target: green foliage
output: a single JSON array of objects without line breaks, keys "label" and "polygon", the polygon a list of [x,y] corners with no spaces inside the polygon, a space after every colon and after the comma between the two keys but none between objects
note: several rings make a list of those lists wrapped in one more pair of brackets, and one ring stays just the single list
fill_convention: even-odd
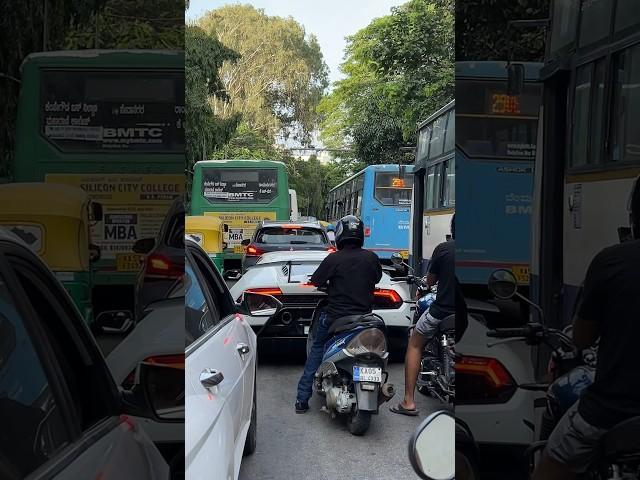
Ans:
[{"label": "green foliage", "polygon": [[90,21],[73,24],[66,39],[65,48],[70,49],[103,48],[115,49],[119,48],[134,49],[184,49],[184,12],[182,4],[173,0],[103,0],[103,8],[97,13],[91,15]]},{"label": "green foliage", "polygon": [[215,115],[211,100],[214,95],[222,101],[228,98],[218,72],[225,61],[235,61],[240,57],[237,53],[224,46],[214,37],[208,34],[198,27],[190,24],[185,31],[185,89],[186,125],[185,132],[188,179],[187,192],[190,192],[191,172],[196,161],[210,158],[210,153],[227,143],[233,134],[240,120],[239,115],[233,115],[226,118],[221,118]]},{"label": "green foliage", "polygon": [[510,57],[515,60],[524,61],[542,61],[544,56],[545,37],[543,29],[510,29],[507,35],[507,24],[509,20],[520,20],[543,19],[548,18],[550,0],[456,0],[456,59],[461,60],[505,60]]},{"label": "green foliage", "polygon": [[367,164],[394,163],[406,157],[400,147],[415,144],[416,124],[454,97],[454,29],[453,0],[410,0],[406,4],[392,9],[391,14],[377,19],[348,39],[345,60],[341,67],[346,78],[335,83],[332,93],[321,100],[318,110],[322,117],[321,130],[323,143],[334,148],[353,148],[354,156]]},{"label": "green foliage", "polygon": [[215,113],[224,119],[240,113],[244,122],[253,130],[271,138],[279,135],[306,142],[316,125],[316,107],[328,83],[328,71],[323,59],[317,39],[312,35],[307,35],[301,25],[293,19],[267,16],[263,10],[258,10],[248,5],[225,6],[209,12],[197,22],[204,30],[213,34],[226,46],[241,54],[238,61],[224,63],[221,72],[225,89],[231,100],[214,103]]}]

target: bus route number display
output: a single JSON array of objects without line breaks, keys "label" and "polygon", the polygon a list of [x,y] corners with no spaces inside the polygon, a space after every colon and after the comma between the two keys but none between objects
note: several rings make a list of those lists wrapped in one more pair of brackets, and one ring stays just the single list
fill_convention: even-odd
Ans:
[{"label": "bus route number display", "polygon": [[503,115],[508,114],[520,114],[521,112],[519,97],[502,93],[493,93],[491,96],[491,107],[490,112],[493,114]]}]

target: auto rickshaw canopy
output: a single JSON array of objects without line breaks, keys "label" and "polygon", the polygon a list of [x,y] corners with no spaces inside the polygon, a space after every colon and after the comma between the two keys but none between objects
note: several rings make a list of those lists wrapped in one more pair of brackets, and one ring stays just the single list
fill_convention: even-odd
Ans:
[{"label": "auto rickshaw canopy", "polygon": [[8,229],[19,237],[42,258],[53,272],[70,272],[89,271],[90,267],[89,247],[90,243],[90,198],[80,187],[49,183],[11,183],[0,185],[0,226]]},{"label": "auto rickshaw canopy", "polygon": [[209,254],[223,253],[223,226],[222,222],[219,218],[211,216],[185,216],[185,234],[190,236],[197,243]]}]

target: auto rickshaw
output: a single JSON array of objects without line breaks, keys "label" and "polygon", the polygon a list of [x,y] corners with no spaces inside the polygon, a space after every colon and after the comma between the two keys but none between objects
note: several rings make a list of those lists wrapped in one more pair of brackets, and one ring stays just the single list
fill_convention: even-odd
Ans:
[{"label": "auto rickshaw", "polygon": [[221,274],[223,273],[223,260],[222,255],[224,247],[223,242],[223,226],[222,222],[219,218],[212,216],[185,216],[185,234],[189,236],[205,250]]},{"label": "auto rickshaw", "polygon": [[11,183],[0,185],[0,228],[6,228],[20,238],[43,259],[45,263],[67,290],[88,325],[93,324],[92,293],[92,263],[100,258],[99,246],[91,244],[91,223],[102,220],[102,205],[92,201],[80,187],[49,183]]}]

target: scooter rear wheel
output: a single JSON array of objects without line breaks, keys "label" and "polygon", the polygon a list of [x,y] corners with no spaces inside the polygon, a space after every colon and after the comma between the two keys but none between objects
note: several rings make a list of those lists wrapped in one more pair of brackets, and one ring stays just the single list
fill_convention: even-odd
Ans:
[{"label": "scooter rear wheel", "polygon": [[350,414],[347,421],[347,425],[350,433],[357,436],[360,436],[365,434],[369,428],[371,420],[371,412],[367,411],[357,410]]}]

